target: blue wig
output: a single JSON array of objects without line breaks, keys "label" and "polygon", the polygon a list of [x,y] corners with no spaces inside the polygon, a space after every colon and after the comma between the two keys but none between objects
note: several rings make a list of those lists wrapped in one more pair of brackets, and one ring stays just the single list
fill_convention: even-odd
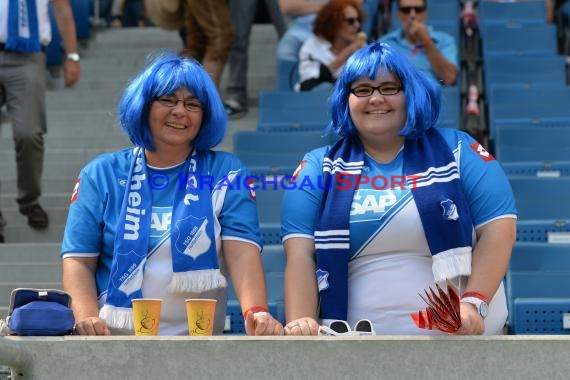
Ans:
[{"label": "blue wig", "polygon": [[211,149],[221,142],[225,134],[227,126],[227,116],[218,91],[209,75],[199,63],[194,59],[181,56],[177,53],[170,51],[164,51],[153,57],[149,58],[146,66],[137,76],[132,79],[123,93],[118,109],[120,125],[135,146],[141,146],[151,151],[155,151],[149,123],[149,117],[150,107],[153,101],[160,96],[171,95],[181,87],[185,87],[199,100],[203,107],[203,118],[199,133],[192,144],[196,149],[205,150]]},{"label": "blue wig", "polygon": [[374,42],[355,52],[347,61],[337,81],[329,103],[332,119],[328,127],[342,137],[354,136],[357,132],[350,116],[348,101],[352,84],[357,80],[364,78],[375,80],[381,68],[382,74],[391,73],[400,80],[406,100],[407,112],[406,122],[399,134],[406,137],[414,137],[435,125],[440,114],[441,94],[440,85],[435,82],[416,69],[410,61],[386,43]]}]

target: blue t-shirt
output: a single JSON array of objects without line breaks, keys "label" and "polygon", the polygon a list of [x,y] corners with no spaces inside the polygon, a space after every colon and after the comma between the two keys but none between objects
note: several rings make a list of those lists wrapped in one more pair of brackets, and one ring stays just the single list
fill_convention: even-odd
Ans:
[{"label": "blue t-shirt", "polygon": [[[369,182],[362,184],[354,193],[349,220],[350,241],[348,321],[352,326],[359,319],[367,318],[372,321],[378,334],[412,335],[421,334],[441,334],[436,331],[420,330],[413,323],[410,314],[426,307],[418,294],[434,284],[431,255],[413,195],[413,180],[404,178],[403,148],[390,163],[378,163],[366,154],[362,174]],[[516,218],[516,210],[509,182],[497,161],[466,133],[451,129],[438,128],[459,164],[461,182],[475,228],[502,217]],[[315,222],[324,188],[329,185],[322,182],[322,161],[329,147],[323,147],[307,153],[304,158],[297,176],[295,188],[285,191],[282,212],[282,239],[294,237],[313,238]],[[506,306],[501,288],[499,300],[491,303],[489,315],[486,319],[486,334],[500,333],[506,318]]]},{"label": "blue t-shirt", "polygon": [[[411,45],[404,37],[402,28],[399,28],[380,37],[378,41],[387,43],[397,50],[411,61],[413,65],[433,79],[438,83],[440,79],[436,77],[423,47],[419,45]],[[454,37],[446,33],[433,30],[428,27],[428,33],[442,55],[449,62],[458,68],[458,55],[457,46]]]}]

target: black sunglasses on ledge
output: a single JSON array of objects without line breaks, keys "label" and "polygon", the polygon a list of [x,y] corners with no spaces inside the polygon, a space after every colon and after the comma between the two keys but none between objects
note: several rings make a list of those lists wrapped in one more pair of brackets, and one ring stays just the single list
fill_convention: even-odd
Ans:
[{"label": "black sunglasses on ledge", "polygon": [[399,7],[399,11],[405,14],[410,14],[412,10],[414,10],[416,14],[425,12],[426,7],[424,6],[401,6],[403,7]]}]

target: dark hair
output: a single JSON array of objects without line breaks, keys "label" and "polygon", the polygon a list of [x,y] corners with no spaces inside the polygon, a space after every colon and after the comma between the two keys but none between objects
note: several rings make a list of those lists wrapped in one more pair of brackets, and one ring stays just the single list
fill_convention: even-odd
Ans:
[{"label": "dark hair", "polygon": [[323,38],[332,43],[336,34],[344,22],[344,9],[349,6],[354,7],[358,13],[358,18],[362,21],[365,16],[362,11],[359,4],[356,0],[332,0],[324,5],[317,14],[313,27],[313,33],[318,36]]},{"label": "dark hair", "polygon": [[150,56],[144,69],[132,79],[124,91],[118,107],[119,121],[121,126],[133,144],[154,151],[154,146],[149,124],[149,118],[150,106],[155,99],[164,95],[171,95],[181,87],[185,87],[199,100],[203,107],[203,118],[199,133],[192,144],[195,148],[202,150],[211,149],[221,142],[225,134],[227,126],[227,116],[219,93],[210,76],[198,62],[192,58],[184,57],[173,51],[161,51],[158,55]]},{"label": "dark hair", "polygon": [[348,100],[352,83],[360,78],[369,78],[374,80],[377,76],[380,69],[384,73],[390,72],[400,80],[406,100],[407,112],[406,122],[399,134],[403,136],[411,137],[433,127],[436,123],[440,113],[441,95],[440,85],[420,72],[409,60],[388,44],[376,42],[364,47],[355,52],[347,61],[336,82],[335,87],[330,99],[330,108],[332,120],[328,128],[333,130],[341,136],[348,137],[356,134],[356,129],[350,116]]}]

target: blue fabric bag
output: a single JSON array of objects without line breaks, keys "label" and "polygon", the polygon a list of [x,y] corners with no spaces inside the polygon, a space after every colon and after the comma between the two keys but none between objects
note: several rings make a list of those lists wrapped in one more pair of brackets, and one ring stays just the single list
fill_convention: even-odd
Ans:
[{"label": "blue fabric bag", "polygon": [[70,309],[71,301],[71,296],[62,290],[48,289],[17,288],[12,291],[11,296],[9,312],[7,319],[7,326],[12,334],[27,336],[54,336],[71,334],[75,322],[72,310]]}]

